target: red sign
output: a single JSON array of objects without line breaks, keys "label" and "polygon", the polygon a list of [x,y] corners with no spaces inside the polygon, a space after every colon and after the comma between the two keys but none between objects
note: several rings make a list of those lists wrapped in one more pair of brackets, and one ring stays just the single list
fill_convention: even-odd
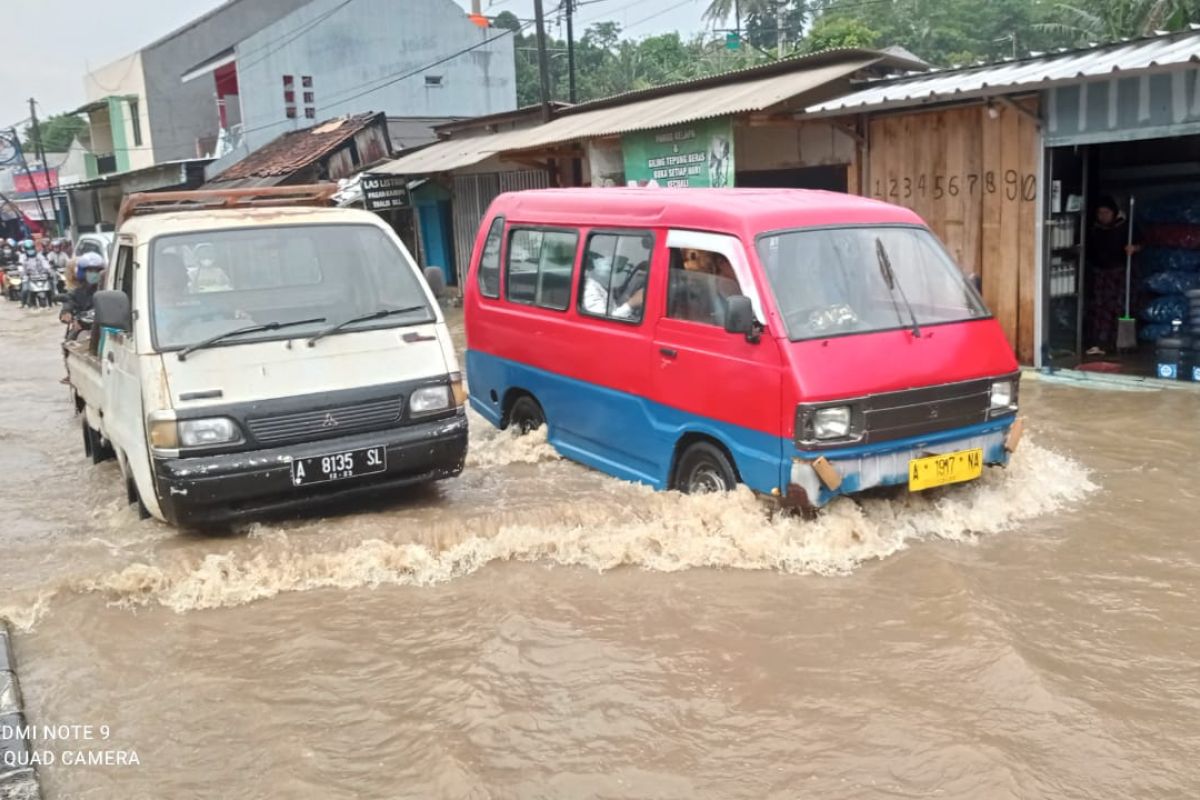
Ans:
[{"label": "red sign", "polygon": [[14,189],[16,193],[31,193],[35,191],[47,191],[58,187],[57,167],[49,170],[43,170],[31,171],[28,177],[23,171],[14,173]]}]

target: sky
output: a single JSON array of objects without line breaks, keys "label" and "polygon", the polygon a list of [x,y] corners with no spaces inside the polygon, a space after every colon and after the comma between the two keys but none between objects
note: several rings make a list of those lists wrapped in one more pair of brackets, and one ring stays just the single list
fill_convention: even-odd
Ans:
[{"label": "sky", "polygon": [[[37,98],[39,118],[79,107],[84,102],[83,79],[86,70],[98,68],[145,45],[220,4],[224,0],[41,0],[21,2],[5,2],[6,45],[0,52],[0,128],[23,127],[29,118],[28,98]],[[702,28],[701,14],[708,0],[577,0],[576,29],[580,35],[591,21],[615,20],[636,37],[678,30],[687,35]],[[509,9],[521,19],[533,19],[533,0],[482,0],[483,12],[490,16]],[[559,6],[560,0],[544,0],[552,34],[559,34],[551,11]],[[466,10],[471,0],[454,0]],[[43,32],[25,37],[19,32]]]}]

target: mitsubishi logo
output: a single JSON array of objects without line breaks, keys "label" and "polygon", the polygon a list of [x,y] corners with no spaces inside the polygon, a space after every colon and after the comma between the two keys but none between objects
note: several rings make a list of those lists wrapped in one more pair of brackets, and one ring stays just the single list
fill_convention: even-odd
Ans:
[{"label": "mitsubishi logo", "polygon": [[324,428],[328,428],[335,427],[339,425],[339,423],[335,417],[331,413],[327,413],[323,421],[322,426]]}]

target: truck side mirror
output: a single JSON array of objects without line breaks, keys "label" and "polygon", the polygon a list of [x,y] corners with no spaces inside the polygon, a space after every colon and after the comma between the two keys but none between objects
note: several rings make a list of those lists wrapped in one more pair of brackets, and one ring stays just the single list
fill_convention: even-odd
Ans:
[{"label": "truck side mirror", "polygon": [[726,299],[727,307],[725,322],[725,330],[730,333],[745,335],[748,341],[758,342],[759,328],[750,299],[743,295],[731,295]]},{"label": "truck side mirror", "polygon": [[93,307],[96,326],[112,328],[124,332],[130,332],[132,325],[132,319],[130,299],[124,292],[115,290],[96,291],[93,300]]},{"label": "truck side mirror", "polygon": [[440,266],[429,266],[424,271],[424,275],[427,283],[431,291],[435,297],[440,300],[444,298],[446,294],[446,287],[445,274]]}]

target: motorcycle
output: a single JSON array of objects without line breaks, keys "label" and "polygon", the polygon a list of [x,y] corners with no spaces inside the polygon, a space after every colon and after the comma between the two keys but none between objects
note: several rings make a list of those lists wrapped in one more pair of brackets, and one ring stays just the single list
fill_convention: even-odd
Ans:
[{"label": "motorcycle", "polygon": [[52,280],[47,276],[40,276],[29,280],[29,301],[32,306],[38,308],[44,307],[49,308],[52,304]]},{"label": "motorcycle", "polygon": [[18,268],[14,267],[7,270],[5,281],[7,298],[11,301],[16,301],[20,299],[22,283],[22,278]]}]

